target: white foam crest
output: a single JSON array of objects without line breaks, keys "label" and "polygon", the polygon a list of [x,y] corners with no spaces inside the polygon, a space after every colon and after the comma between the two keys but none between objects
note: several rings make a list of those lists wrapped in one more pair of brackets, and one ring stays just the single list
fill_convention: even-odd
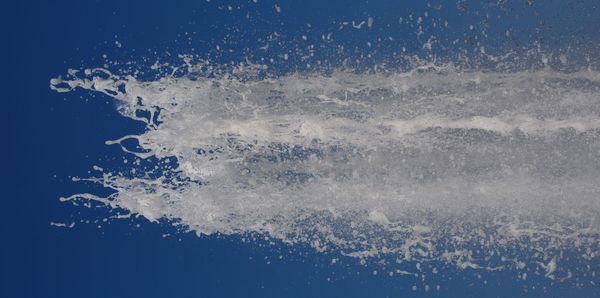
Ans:
[{"label": "white foam crest", "polygon": [[[107,172],[99,181],[116,192],[107,199],[88,194],[70,197],[97,201],[155,220],[167,218],[200,234],[267,233],[284,241],[309,243],[318,250],[338,250],[347,255],[361,257],[396,254],[404,261],[423,260],[447,261],[463,268],[496,270],[510,265],[521,250],[545,252],[529,256],[544,266],[547,278],[561,273],[556,264],[562,250],[585,247],[582,257],[598,257],[600,173],[600,74],[592,71],[568,73],[548,71],[502,73],[478,71],[460,72],[446,67],[405,73],[363,74],[339,71],[327,76],[318,74],[295,74],[267,79],[169,77],[153,81],[139,81],[132,77],[118,77],[105,70],[85,70],[83,78],[73,71],[69,79],[52,79],[51,88],[62,93],[78,88],[101,92],[120,101],[122,114],[148,124],[148,131],[107,143],[120,144],[126,139],[137,139],[144,153],[123,148],[139,157],[176,158],[178,164],[155,175],[126,176]],[[141,117],[136,111],[149,111],[150,117]]]}]

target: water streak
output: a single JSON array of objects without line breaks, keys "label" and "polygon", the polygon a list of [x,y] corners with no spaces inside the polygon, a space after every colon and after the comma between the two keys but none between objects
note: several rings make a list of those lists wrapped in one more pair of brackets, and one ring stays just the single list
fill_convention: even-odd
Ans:
[{"label": "water streak", "polygon": [[[264,233],[288,243],[306,242],[318,250],[339,252],[361,258],[394,254],[399,261],[444,261],[462,268],[498,270],[507,267],[559,279],[576,274],[593,277],[588,264],[600,254],[600,199],[600,73],[594,71],[562,72],[549,70],[502,72],[457,70],[451,67],[435,67],[406,72],[360,73],[339,70],[329,74],[292,74],[269,78],[231,74],[212,77],[185,75],[143,81],[130,76],[115,76],[105,69],[71,70],[68,78],[53,78],[50,88],[63,93],[79,88],[105,94],[119,102],[119,111],[125,116],[146,123],[146,132],[106,142],[137,156],[128,173],[101,170],[102,177],[92,179],[113,191],[108,197],[82,193],[65,199],[69,201],[94,201],[154,220],[167,219],[199,234],[229,234]],[[568,253],[572,267],[560,267]],[[144,162],[155,166],[139,170]],[[140,149],[130,145],[132,139],[138,142]]]}]

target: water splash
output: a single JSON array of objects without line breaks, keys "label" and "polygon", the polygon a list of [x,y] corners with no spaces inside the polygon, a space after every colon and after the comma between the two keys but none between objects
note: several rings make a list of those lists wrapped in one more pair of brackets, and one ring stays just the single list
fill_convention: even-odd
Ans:
[{"label": "water splash", "polygon": [[600,250],[600,117],[600,73],[590,70],[566,73],[544,69],[532,71],[467,71],[448,66],[417,67],[405,72],[365,73],[339,70],[327,75],[318,73],[292,74],[271,77],[258,75],[261,66],[246,65],[221,75],[204,76],[191,73],[144,81],[131,76],[115,75],[105,69],[71,70],[68,77],[52,79],[50,88],[61,93],[79,88],[104,94],[118,101],[121,114],[146,124],[146,132],[106,142],[139,157],[128,165],[131,172],[101,170],[103,176],[89,179],[113,191],[110,195],[76,194],[63,201],[93,201],[156,221],[163,218],[198,234],[266,234],[288,243],[306,243],[321,251],[332,251],[360,258],[392,256],[399,262],[445,262],[461,268],[496,270],[510,268],[548,278],[565,280],[574,275],[593,279]]}]

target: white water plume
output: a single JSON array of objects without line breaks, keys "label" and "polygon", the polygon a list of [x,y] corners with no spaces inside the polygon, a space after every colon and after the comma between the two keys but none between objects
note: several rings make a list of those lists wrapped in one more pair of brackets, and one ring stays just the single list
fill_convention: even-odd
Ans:
[{"label": "white water plume", "polygon": [[[167,219],[199,234],[230,234],[263,233],[289,243],[308,243],[315,248],[360,257],[394,255],[400,261],[444,261],[464,268],[538,270],[548,278],[562,278],[576,273],[589,277],[594,267],[564,268],[560,264],[567,253],[574,264],[597,262],[599,252],[600,207],[600,73],[590,70],[567,73],[549,70],[509,72],[479,71],[459,71],[452,68],[433,68],[419,71],[378,74],[336,71],[331,74],[293,74],[269,78],[223,75],[215,77],[169,76],[146,82],[130,76],[117,76],[104,69],[70,71],[69,77],[53,79],[50,87],[61,93],[80,88],[105,94],[119,101],[119,111],[125,116],[147,123],[147,130],[139,135],[130,135],[106,143],[118,145],[139,158],[137,163],[155,158],[156,167],[127,174],[105,171],[97,181],[115,192],[107,197],[79,193],[63,200],[93,200],[152,220]],[[124,143],[137,139],[141,150]],[[167,166],[167,159],[177,159]]]}]

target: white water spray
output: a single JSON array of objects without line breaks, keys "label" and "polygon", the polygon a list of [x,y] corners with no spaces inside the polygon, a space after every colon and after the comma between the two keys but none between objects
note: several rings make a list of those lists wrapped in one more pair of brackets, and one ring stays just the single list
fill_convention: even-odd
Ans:
[{"label": "white water spray", "polygon": [[[307,243],[318,249],[364,258],[392,254],[400,261],[443,261],[463,268],[496,270],[507,267],[536,272],[549,278],[591,274],[588,268],[560,268],[561,260],[568,251],[573,263],[598,261],[600,225],[600,73],[592,71],[565,73],[547,70],[512,72],[458,71],[451,68],[434,68],[420,71],[373,74],[338,71],[330,75],[296,74],[266,79],[241,78],[231,75],[208,78],[168,76],[154,81],[140,81],[131,76],[117,76],[104,69],[70,71],[70,77],[53,79],[50,88],[63,93],[79,88],[103,93],[119,101],[122,115],[147,123],[147,130],[139,135],[129,135],[106,144],[118,145],[141,159],[177,159],[175,166],[157,166],[153,169],[124,175],[107,171],[96,181],[115,191],[111,196],[77,194],[63,200],[93,200],[155,221],[164,218],[199,234],[230,234],[263,233],[289,243]],[[131,149],[123,142],[136,138],[142,150]]]}]

